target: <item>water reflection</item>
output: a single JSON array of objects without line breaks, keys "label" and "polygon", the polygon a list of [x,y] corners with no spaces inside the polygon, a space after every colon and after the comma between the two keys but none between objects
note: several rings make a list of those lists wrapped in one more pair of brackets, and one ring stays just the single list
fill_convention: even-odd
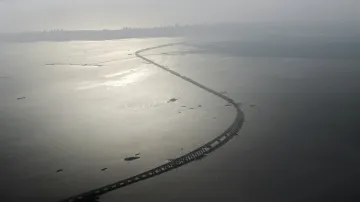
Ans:
[{"label": "water reflection", "polygon": [[77,89],[80,90],[84,90],[96,88],[101,87],[124,87],[131,84],[137,83],[144,80],[146,78],[152,74],[150,70],[144,67],[123,71],[118,71],[120,72],[105,75],[104,78],[108,79],[113,78],[118,78],[104,81],[84,82],[83,81]]}]

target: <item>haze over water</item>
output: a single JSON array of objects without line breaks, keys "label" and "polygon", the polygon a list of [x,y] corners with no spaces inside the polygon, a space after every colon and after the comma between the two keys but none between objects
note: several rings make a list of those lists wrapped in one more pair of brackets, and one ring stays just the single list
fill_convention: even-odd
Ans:
[{"label": "haze over water", "polygon": [[[177,45],[144,51],[142,55],[148,59],[229,97],[239,104],[246,118],[238,136],[201,160],[101,196],[100,202],[129,201],[288,201],[359,201],[358,191],[360,176],[360,130],[358,124],[360,117],[360,32],[357,19],[359,4],[355,1],[317,1],[292,2],[277,0],[254,2],[227,0],[220,4],[214,1],[182,2],[157,0],[152,3],[145,1],[130,2],[106,0],[104,4],[96,1],[61,2],[37,0],[30,4],[24,0],[4,1],[0,2],[0,143],[0,200],[6,202],[41,201],[58,201],[130,177],[168,162],[193,150],[219,135],[233,123],[237,113],[227,102],[180,78],[136,56],[135,51],[167,44],[185,42]],[[139,157],[132,161],[124,160],[135,156]],[[123,26],[144,27],[122,29]]]},{"label": "haze over water", "polygon": [[[224,102],[134,57],[133,52],[139,49],[182,40],[183,39],[136,39],[115,41],[13,44],[8,44],[2,47],[1,112],[1,138],[3,143],[1,160],[2,186],[2,196],[5,201],[22,201],[26,199],[53,201],[128,177],[165,162],[195,148],[222,132],[232,121],[235,113]],[[158,193],[158,200],[191,200],[197,194],[209,200],[229,197],[241,199],[245,196],[252,200],[278,199],[291,200],[299,189],[304,190],[299,200],[315,200],[319,197],[343,197],[342,193],[355,194],[358,177],[358,132],[357,122],[359,114],[359,59],[352,59],[277,57],[243,57],[235,52],[229,56],[223,49],[204,51],[204,47],[212,47],[212,43],[198,44],[190,46],[181,45],[147,52],[147,57],[218,91],[222,91],[241,104],[247,119],[238,137],[223,148],[202,161],[144,183],[104,196],[104,201],[112,201],[127,195],[131,200],[145,201],[151,195]],[[122,159],[137,153],[142,153],[139,161],[128,163]],[[326,193],[326,189],[341,189],[341,192]],[[215,195],[207,193],[215,188],[221,192]],[[14,186],[19,187],[16,196],[11,191]],[[173,96],[179,100],[174,103],[167,103]],[[170,182],[175,188],[163,187]],[[146,186],[159,186],[149,191]],[[65,170],[61,173],[54,172],[60,168]],[[275,195],[268,195],[270,187]],[[105,172],[99,171],[104,167],[109,169]],[[189,187],[197,186],[196,192]]]}]

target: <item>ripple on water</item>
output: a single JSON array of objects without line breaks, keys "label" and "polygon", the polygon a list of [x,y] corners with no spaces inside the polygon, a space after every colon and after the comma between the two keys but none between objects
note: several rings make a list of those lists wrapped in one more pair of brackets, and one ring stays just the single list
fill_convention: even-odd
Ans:
[{"label": "ripple on water", "polygon": [[104,76],[106,78],[115,78],[119,77],[118,79],[114,79],[102,81],[84,82],[83,81],[77,89],[78,90],[86,90],[101,87],[124,87],[128,85],[137,83],[143,80],[152,74],[149,70],[150,69],[142,68],[137,70],[130,70],[119,72],[113,74],[109,74]]}]

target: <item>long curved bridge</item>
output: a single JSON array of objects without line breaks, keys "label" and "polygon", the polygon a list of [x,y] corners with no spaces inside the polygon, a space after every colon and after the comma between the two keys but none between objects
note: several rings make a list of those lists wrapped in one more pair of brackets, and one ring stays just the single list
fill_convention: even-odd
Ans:
[{"label": "long curved bridge", "polygon": [[222,146],[236,135],[237,135],[244,121],[244,115],[240,108],[238,104],[230,98],[197,82],[170,69],[147,58],[141,55],[143,52],[164,47],[177,45],[181,43],[173,43],[140,50],[134,53],[137,57],[166,71],[186,81],[191,83],[204,90],[216,96],[221,98],[226,101],[233,106],[236,111],[236,117],[232,124],[221,134],[212,140],[198,148],[182,156],[177,158],[172,161],[139,174],[105,186],[100,187],[96,189],[79,194],[60,201],[61,202],[96,202],[100,196],[107,193],[121,188],[153,177],[172,170],[180,167],[196,160],[206,157],[210,153]]}]

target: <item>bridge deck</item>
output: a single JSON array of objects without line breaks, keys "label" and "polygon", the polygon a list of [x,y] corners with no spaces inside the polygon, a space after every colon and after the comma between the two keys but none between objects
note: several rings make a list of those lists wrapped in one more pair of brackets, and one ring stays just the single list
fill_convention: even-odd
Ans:
[{"label": "bridge deck", "polygon": [[115,190],[132,184],[140,181],[145,180],[177,168],[187,164],[193,161],[201,159],[205,157],[210,153],[222,146],[231,139],[238,134],[239,131],[243,124],[244,116],[237,103],[236,103],[230,98],[203,85],[168,68],[140,55],[142,52],[163,47],[175,45],[177,44],[168,44],[164,45],[145,49],[136,52],[135,55],[140,58],[148,62],[169,72],[174,75],[199,87],[210,93],[214,94],[215,96],[219,97],[228,102],[236,109],[237,114],[235,119],[231,126],[227,129],[221,134],[217,137],[198,148],[182,156],[177,158],[170,162],[157,167],[139,174],[105,186],[77,195],[61,201],[62,202],[93,202],[97,201],[98,196],[102,195]]}]

